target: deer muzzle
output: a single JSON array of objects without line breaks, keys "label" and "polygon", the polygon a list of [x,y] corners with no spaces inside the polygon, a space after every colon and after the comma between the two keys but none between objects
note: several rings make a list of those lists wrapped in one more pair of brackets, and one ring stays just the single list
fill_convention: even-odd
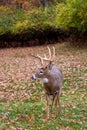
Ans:
[{"label": "deer muzzle", "polygon": [[31,78],[34,80],[38,79],[37,78],[34,73]]}]

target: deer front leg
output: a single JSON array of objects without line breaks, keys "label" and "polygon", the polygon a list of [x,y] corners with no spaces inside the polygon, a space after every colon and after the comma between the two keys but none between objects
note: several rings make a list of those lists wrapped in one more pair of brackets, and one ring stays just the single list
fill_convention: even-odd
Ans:
[{"label": "deer front leg", "polygon": [[46,110],[47,108],[47,118],[49,118],[49,95],[47,93],[46,96],[47,106]]},{"label": "deer front leg", "polygon": [[54,94],[53,96],[51,108],[51,112],[52,114],[52,110],[54,103],[56,95]]}]

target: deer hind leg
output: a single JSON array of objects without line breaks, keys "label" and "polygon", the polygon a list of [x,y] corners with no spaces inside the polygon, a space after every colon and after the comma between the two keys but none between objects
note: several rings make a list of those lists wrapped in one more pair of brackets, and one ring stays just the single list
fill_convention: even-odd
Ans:
[{"label": "deer hind leg", "polygon": [[56,95],[55,103],[56,111],[56,115],[58,113],[58,109],[61,110],[60,100],[59,91]]},{"label": "deer hind leg", "polygon": [[58,105],[57,108],[58,106],[60,111],[61,109],[60,100],[60,96],[58,94],[57,99]]}]

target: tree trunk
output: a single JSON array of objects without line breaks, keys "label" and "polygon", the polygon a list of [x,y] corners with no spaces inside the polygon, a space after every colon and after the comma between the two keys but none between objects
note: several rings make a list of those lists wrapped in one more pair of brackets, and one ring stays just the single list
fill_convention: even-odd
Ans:
[{"label": "tree trunk", "polygon": [[47,6],[47,1],[49,0],[40,0],[44,8],[45,7]]},{"label": "tree trunk", "polygon": [[7,0],[3,0],[3,5],[7,5]]}]

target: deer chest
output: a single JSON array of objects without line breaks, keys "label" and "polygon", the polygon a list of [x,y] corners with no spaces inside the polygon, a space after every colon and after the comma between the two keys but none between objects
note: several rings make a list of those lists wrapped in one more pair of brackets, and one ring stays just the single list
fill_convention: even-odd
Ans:
[{"label": "deer chest", "polygon": [[47,83],[49,82],[48,78],[43,78],[41,79],[44,85],[44,83]]}]

